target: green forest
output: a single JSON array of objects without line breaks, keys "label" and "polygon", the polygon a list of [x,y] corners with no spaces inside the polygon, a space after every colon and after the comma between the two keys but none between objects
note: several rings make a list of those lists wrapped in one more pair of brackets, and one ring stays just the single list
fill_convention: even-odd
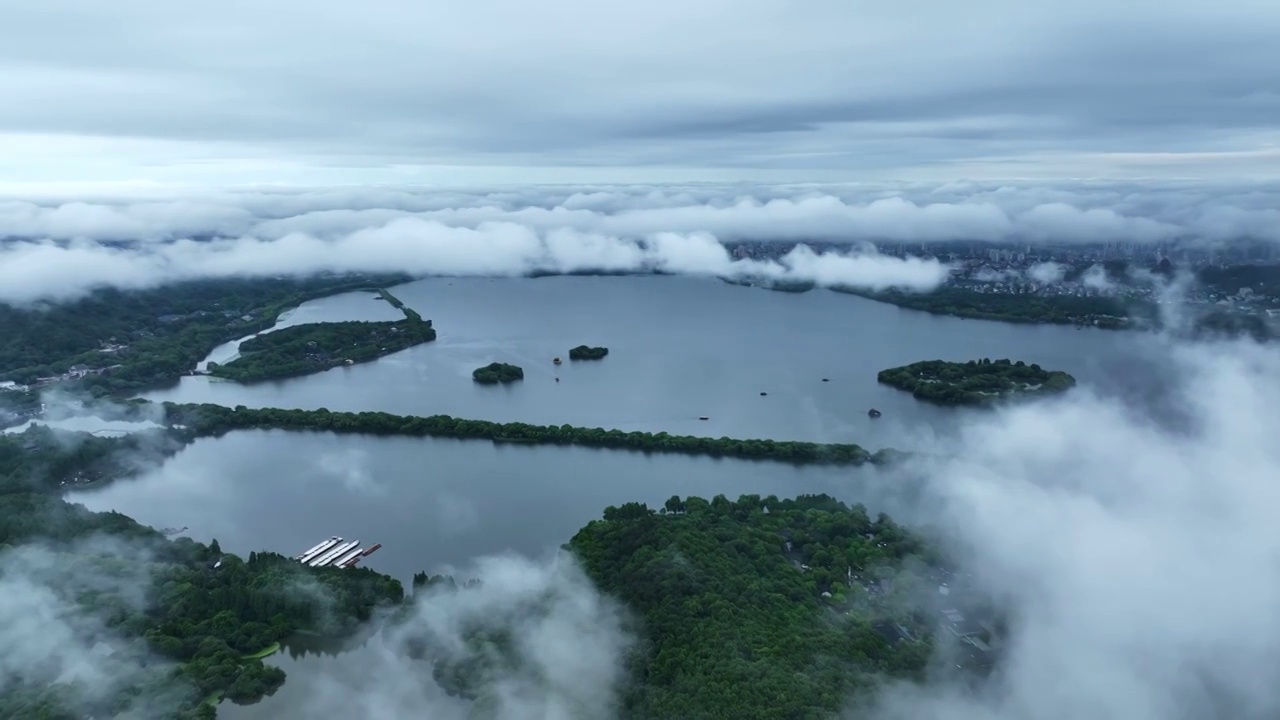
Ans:
[{"label": "green forest", "polygon": [[425,416],[402,416],[379,412],[334,412],[327,409],[305,410],[270,408],[256,409],[239,406],[234,409],[211,404],[189,405],[164,403],[169,422],[186,426],[188,436],[212,436],[238,429],[283,429],[390,435],[426,436],[523,442],[532,444],[567,445],[758,460],[768,460],[801,464],[859,465],[868,462],[887,462],[903,454],[887,449],[871,453],[856,444],[835,444],[757,439],[714,438],[634,431],[630,432],[563,425],[555,426],[469,420],[445,415]]},{"label": "green forest", "polygon": [[278,330],[241,342],[238,359],[226,364],[209,363],[209,374],[240,382],[252,382],[293,377],[319,372],[335,367],[367,362],[435,339],[436,335],[430,320],[422,320],[411,310],[412,315],[405,320],[392,322],[329,322],[299,325]]},{"label": "green forest", "polygon": [[[625,691],[624,718],[828,718],[847,697],[882,677],[919,678],[933,648],[938,609],[912,600],[931,595],[920,591],[949,579],[958,594],[963,591],[936,547],[881,516],[822,495],[791,500],[747,495],[736,500],[671,497],[656,511],[636,502],[608,508],[568,543],[598,587],[637,612],[642,643],[628,661],[631,680]],[[0,440],[0,552],[44,552],[42,580],[77,617],[92,618],[84,644],[98,645],[131,674],[108,697],[92,695],[86,687],[53,682],[54,668],[36,667],[0,692],[0,717],[68,720],[133,712],[144,718],[212,718],[215,701],[251,702],[271,693],[284,681],[284,673],[254,655],[302,630],[332,637],[347,635],[384,607],[392,618],[406,597],[400,582],[364,568],[308,568],[273,552],[251,552],[244,558],[186,538],[171,540],[119,513],[95,513],[59,499],[60,478],[92,471],[128,472],[124,457],[155,449],[137,436],[104,438],[39,428]],[[275,428],[302,429],[300,422],[337,413],[276,410],[252,411],[200,406],[168,406],[198,434],[254,419]],[[442,658],[433,675],[452,692],[484,699],[483,663],[465,655]],[[394,418],[376,412],[346,418]],[[420,574],[414,584],[443,581]]]},{"label": "green forest", "polygon": [[569,354],[570,360],[597,360],[602,359],[608,355],[609,351],[607,347],[593,347],[585,345],[580,345],[570,349]]},{"label": "green forest", "polygon": [[[630,681],[624,688],[619,717],[628,720],[705,720],[831,719],[852,698],[884,678],[920,680],[934,647],[940,608],[927,603],[932,588],[954,575],[933,547],[882,514],[873,520],[860,504],[851,507],[822,494],[788,500],[746,494],[737,500],[671,497],[657,512],[638,502],[606,508],[602,519],[587,524],[565,547],[579,558],[596,587],[634,611],[639,642],[626,663]],[[486,677],[493,662],[514,662],[484,650],[505,647],[502,627],[471,629],[472,646],[437,662],[434,675],[450,692],[477,700],[476,707],[486,708]],[[414,583],[428,586],[452,579],[420,577]]]},{"label": "green forest", "polygon": [[310,299],[407,280],[400,276],[344,276],[340,277],[233,279],[194,281],[148,290],[101,289],[79,300],[21,307],[0,304],[0,379],[30,384],[41,378],[60,376],[79,364],[94,372],[68,383],[97,395],[121,393],[173,380],[192,369],[218,345],[272,327],[279,314]]},{"label": "green forest", "polygon": [[939,360],[923,361],[881,371],[877,377],[877,382],[912,393],[919,400],[945,405],[982,404],[1018,396],[1043,395],[1064,392],[1076,384],[1075,378],[1065,372],[1044,370],[1039,365],[1005,359],[992,360],[985,358],[966,362],[951,362]]},{"label": "green forest", "polygon": [[20,436],[0,438],[0,551],[8,561],[0,582],[18,582],[18,553],[52,594],[42,599],[77,629],[74,641],[101,653],[122,675],[109,695],[96,694],[90,686],[58,681],[57,663],[30,664],[0,692],[0,716],[38,720],[81,720],[86,717],[213,718],[213,701],[251,702],[273,692],[284,680],[284,672],[249,656],[301,630],[339,637],[370,618],[379,606],[395,606],[405,595],[399,582],[366,569],[304,568],[295,561],[273,553],[251,553],[245,558],[222,552],[216,540],[207,545],[182,538],[173,541],[119,513],[95,513],[62,500],[57,493],[62,477],[120,468],[122,455],[137,448],[129,438],[97,438],[81,433],[61,433],[56,443],[34,430]]},{"label": "green forest", "polygon": [[481,384],[504,384],[524,379],[523,369],[518,366],[505,363],[493,362],[488,365],[475,369],[472,374],[474,381]]}]

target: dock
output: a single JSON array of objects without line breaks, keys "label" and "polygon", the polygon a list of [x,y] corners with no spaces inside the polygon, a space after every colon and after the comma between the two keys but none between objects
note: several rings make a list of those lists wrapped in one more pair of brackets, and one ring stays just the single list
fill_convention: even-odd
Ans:
[{"label": "dock", "polygon": [[347,541],[343,537],[335,535],[314,545],[293,558],[301,564],[311,567],[335,567],[346,568],[353,567],[358,564],[360,560],[381,548],[381,544],[377,543],[367,548],[360,547],[360,541],[354,539]]},{"label": "dock", "polygon": [[312,567],[322,567],[328,564],[354,547],[359,544],[358,541],[351,541],[339,545],[325,552],[307,564]]}]

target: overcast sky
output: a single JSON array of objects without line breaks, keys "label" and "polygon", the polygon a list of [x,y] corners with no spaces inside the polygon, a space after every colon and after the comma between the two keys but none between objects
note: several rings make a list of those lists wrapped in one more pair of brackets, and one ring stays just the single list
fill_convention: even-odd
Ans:
[{"label": "overcast sky", "polygon": [[0,185],[10,190],[72,183],[332,183],[657,182],[670,181],[1128,177],[1266,178],[1280,174],[1280,7],[1272,0],[1193,2],[1186,0],[897,2],[728,0],[612,2],[484,0],[468,2],[289,0],[182,3],[141,0],[43,0],[6,6],[0,36]]}]

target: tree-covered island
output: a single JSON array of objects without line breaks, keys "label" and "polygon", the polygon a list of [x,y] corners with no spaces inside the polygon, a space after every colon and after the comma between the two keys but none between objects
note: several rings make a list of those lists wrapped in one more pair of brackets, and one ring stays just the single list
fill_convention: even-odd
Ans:
[{"label": "tree-covered island", "polygon": [[493,362],[488,365],[478,368],[471,373],[474,381],[481,384],[504,384],[524,379],[523,369],[519,366],[505,363]]},{"label": "tree-covered island", "polygon": [[1061,393],[1073,387],[1076,382],[1074,377],[1062,371],[1046,371],[1038,365],[1006,359],[991,360],[985,359],[965,362],[923,361],[881,371],[877,377],[878,382],[912,393],[917,399],[943,405],[964,405],[983,404],[1007,398]]},{"label": "tree-covered island", "polygon": [[570,360],[598,360],[602,359],[608,355],[609,351],[607,347],[593,347],[585,345],[580,345],[569,350],[569,356]]},{"label": "tree-covered island", "polygon": [[293,326],[253,337],[240,344],[238,359],[225,364],[209,363],[209,375],[241,382],[253,382],[294,377],[320,372],[334,367],[367,362],[435,339],[436,333],[430,320],[423,320],[415,311],[405,308],[406,320],[391,322],[328,322]]}]

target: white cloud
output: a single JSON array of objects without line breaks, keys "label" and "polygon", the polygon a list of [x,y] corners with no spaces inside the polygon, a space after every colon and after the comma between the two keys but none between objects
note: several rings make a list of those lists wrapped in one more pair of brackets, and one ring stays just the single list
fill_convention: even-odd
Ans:
[{"label": "white cloud", "polygon": [[1086,270],[1081,277],[1081,283],[1087,287],[1099,290],[1106,290],[1114,286],[1104,267],[1100,265],[1093,265]]},{"label": "white cloud", "polygon": [[1013,622],[1007,655],[991,686],[976,694],[946,685],[898,688],[884,697],[884,718],[1077,720],[1088,717],[1170,720],[1211,717],[1270,717],[1280,710],[1274,669],[1280,659],[1280,626],[1273,609],[1280,600],[1280,533],[1270,511],[1280,500],[1280,449],[1275,442],[1275,406],[1280,400],[1280,357],[1256,345],[1237,344],[1166,348],[1179,369],[1182,423],[1160,422],[1081,390],[1059,401],[1022,406],[968,422],[948,458],[921,466],[930,490],[946,507],[940,517],[953,547],[969,549],[978,581],[1011,603]]},{"label": "white cloud", "polygon": [[[1274,668],[1280,664],[1280,621],[1273,610],[1280,601],[1280,532],[1272,511],[1280,502],[1280,458],[1274,409],[1280,401],[1280,355],[1250,343],[1182,345],[1152,337],[1175,367],[1176,412],[1156,417],[1080,388],[1065,396],[967,417],[957,436],[935,441],[937,453],[913,462],[908,471],[924,479],[927,499],[916,507],[987,589],[1010,606],[1011,622],[1002,664],[991,680],[978,690],[939,679],[929,685],[895,685],[880,695],[878,717],[950,720],[1080,720],[1099,717],[1132,720],[1199,720],[1206,717],[1263,718],[1280,711]],[[403,642],[425,638],[434,653],[460,652],[467,629],[475,625],[511,629],[519,662],[498,676],[492,694],[502,720],[614,717],[622,660],[631,643],[621,611],[600,597],[572,563],[488,557],[460,576],[483,578],[481,588],[461,594],[431,593],[420,599],[407,626],[372,641],[360,650],[358,668],[304,682],[318,689],[290,711],[306,718],[322,709],[377,719],[419,715],[462,720],[468,706],[446,697],[429,679],[429,665],[404,658]]]},{"label": "white cloud", "polygon": [[[60,682],[76,688],[73,709],[85,713],[113,707],[123,691],[149,681],[154,696],[148,697],[146,707],[121,707],[121,717],[139,717],[177,707],[194,690],[166,679],[173,669],[172,664],[151,654],[141,638],[124,638],[111,629],[107,622],[119,602],[120,609],[138,612],[145,607],[150,554],[144,549],[113,537],[93,537],[61,550],[30,544],[0,551],[0,647],[0,696],[21,687],[43,690]],[[77,602],[76,598],[102,592],[99,606]]]},{"label": "white cloud", "polygon": [[1065,274],[1066,269],[1060,264],[1052,262],[1038,263],[1028,268],[1027,275],[1032,279],[1040,283],[1050,284],[1058,282],[1062,280]]},{"label": "white cloud", "polygon": [[[970,183],[951,184],[527,186],[474,190],[432,190],[410,187],[249,189],[212,191],[153,188],[126,195],[35,197],[0,202],[0,258],[0,301],[74,297],[98,285],[133,288],[189,278],[353,270],[404,270],[424,274],[509,275],[535,271],[646,271],[731,275],[750,271],[832,284],[930,289],[946,274],[941,264],[894,261],[859,249],[850,256],[796,254],[785,263],[762,268],[734,262],[720,245],[742,241],[881,243],[948,241],[988,241],[1012,243],[1151,242],[1229,243],[1241,240],[1280,240],[1273,204],[1280,202],[1280,187],[1262,184],[1232,186],[1087,184],[1051,186]],[[1034,272],[1050,275],[1047,264]]]},{"label": "white cloud", "polygon": [[[568,556],[540,561],[505,556],[481,558],[458,579],[475,578],[481,584],[458,592],[436,587],[415,598],[411,612],[402,623],[385,629],[360,648],[360,668],[349,668],[339,676],[289,679],[313,688],[298,705],[280,710],[284,717],[299,718],[328,714],[383,720],[427,716],[444,720],[465,720],[472,717],[470,704],[449,696],[431,681],[434,658],[475,658],[480,651],[466,642],[478,629],[508,633],[512,643],[482,696],[494,717],[503,720],[565,720],[615,717],[624,676],[622,662],[634,639],[627,634],[622,609],[596,591]],[[426,647],[424,660],[409,659],[407,649]]]}]

